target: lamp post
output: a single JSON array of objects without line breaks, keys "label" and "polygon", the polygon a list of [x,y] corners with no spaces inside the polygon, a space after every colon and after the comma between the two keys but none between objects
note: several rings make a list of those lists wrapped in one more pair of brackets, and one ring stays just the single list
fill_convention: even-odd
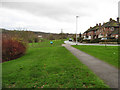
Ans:
[{"label": "lamp post", "polygon": [[77,23],[78,25],[78,20],[79,16],[76,16],[76,46],[77,44],[77,32],[78,26]]}]

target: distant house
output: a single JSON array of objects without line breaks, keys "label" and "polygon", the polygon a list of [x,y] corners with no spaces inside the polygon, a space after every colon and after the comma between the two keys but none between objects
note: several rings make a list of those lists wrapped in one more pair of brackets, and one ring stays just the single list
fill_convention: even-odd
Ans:
[{"label": "distant house", "polygon": [[42,35],[38,35],[39,38],[42,38]]},{"label": "distant house", "polygon": [[98,25],[97,23],[96,26],[92,27],[91,26],[88,30],[83,33],[83,34],[84,39],[93,39],[98,38],[97,35],[98,34],[100,33],[97,32],[98,30],[101,26],[101,24]]},{"label": "distant house", "polygon": [[83,33],[84,40],[85,39],[93,39],[105,37],[116,37],[114,38],[118,39],[119,27],[120,23],[119,22],[119,18],[117,18],[117,21],[116,21],[111,18],[110,19],[108,22],[104,23],[103,24],[102,26],[100,22],[98,26],[98,24],[95,25],[97,26],[91,27],[86,31]]},{"label": "distant house", "polygon": [[103,35],[107,37],[111,37],[111,34],[114,32],[118,32],[119,28],[119,18],[117,18],[117,21],[116,21],[111,18],[110,17],[110,21],[106,23],[102,24],[104,25],[102,26],[104,31],[103,30]]}]

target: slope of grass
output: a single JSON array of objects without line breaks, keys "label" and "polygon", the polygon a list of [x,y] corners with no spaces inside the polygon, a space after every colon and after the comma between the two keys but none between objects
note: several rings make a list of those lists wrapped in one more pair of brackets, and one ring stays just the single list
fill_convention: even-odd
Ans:
[{"label": "slope of grass", "polygon": [[55,46],[59,47],[61,46],[61,44],[65,41],[63,40],[52,40],[53,44],[51,46],[50,41],[51,40],[45,40],[44,42],[36,43],[32,43],[28,44],[31,45],[29,46],[33,48],[33,47],[37,48],[48,47],[57,47]]},{"label": "slope of grass", "polygon": [[[52,46],[48,43],[50,42],[43,42],[46,44],[41,43],[39,44],[35,47],[35,44],[34,46],[29,48],[25,56],[22,57],[18,59],[6,62],[5,62],[1,65],[3,65],[3,88],[108,88],[108,86],[91,71],[84,65],[73,55],[63,47],[62,48],[61,43],[63,43],[63,41],[54,41],[55,45]],[[45,47],[40,47],[41,44]]]},{"label": "slope of grass", "polygon": [[81,45],[79,46],[72,46],[74,47],[89,54],[96,57],[97,58],[102,60],[116,67],[118,67],[118,46],[106,46],[108,47],[102,46],[91,46],[85,45]]}]

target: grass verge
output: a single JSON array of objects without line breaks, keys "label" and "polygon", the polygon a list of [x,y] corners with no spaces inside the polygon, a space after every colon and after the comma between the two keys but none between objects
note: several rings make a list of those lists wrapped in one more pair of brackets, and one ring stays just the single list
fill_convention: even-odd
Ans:
[{"label": "grass verge", "polygon": [[91,55],[95,57],[108,63],[111,65],[112,65],[118,68],[118,46],[106,46],[108,47],[102,46],[93,46],[89,45],[91,46],[85,45],[80,45],[78,46],[74,45],[72,46],[78,49]]},{"label": "grass verge", "polygon": [[[40,43],[35,47],[35,44],[32,48],[32,45],[28,50],[25,56],[22,56],[21,58],[14,60],[2,63],[3,75],[3,88],[107,88],[109,87],[90,70],[84,65],[71,53],[63,47],[60,45],[64,42],[62,41],[54,41],[54,45],[52,47],[48,42]],[[41,48],[40,46],[41,44]]]}]

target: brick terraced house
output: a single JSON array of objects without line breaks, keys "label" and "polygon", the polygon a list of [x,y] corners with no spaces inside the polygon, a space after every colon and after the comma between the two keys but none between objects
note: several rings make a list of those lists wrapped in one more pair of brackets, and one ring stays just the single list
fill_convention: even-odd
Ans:
[{"label": "brick terraced house", "polygon": [[97,24],[95,25],[97,26],[91,27],[86,31],[83,33],[84,40],[85,39],[94,39],[106,37],[112,37],[118,39],[119,36],[118,35],[120,32],[119,28],[120,28],[119,18],[117,18],[117,21],[116,21],[111,18],[110,19],[108,22],[102,24],[104,25],[101,25],[101,23]]}]

